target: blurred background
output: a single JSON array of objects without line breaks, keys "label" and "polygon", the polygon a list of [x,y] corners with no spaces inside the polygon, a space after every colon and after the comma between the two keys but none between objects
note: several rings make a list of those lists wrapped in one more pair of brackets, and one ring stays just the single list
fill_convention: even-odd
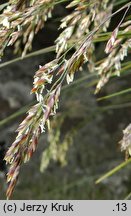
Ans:
[{"label": "blurred background", "polygon": [[[123,199],[128,195],[131,190],[131,166],[127,166],[112,176],[99,184],[95,184],[95,181],[102,175],[119,164],[124,161],[124,153],[121,153],[118,143],[122,138],[122,131],[131,121],[131,96],[129,93],[112,97],[106,100],[99,101],[98,98],[106,95],[115,93],[130,87],[131,81],[131,77],[129,71],[124,72],[121,77],[113,77],[98,95],[94,95],[95,85],[99,78],[95,75],[90,75],[85,64],[83,71],[76,74],[74,83],[64,87],[60,99],[59,109],[55,119],[52,122],[52,130],[50,135],[43,133],[40,139],[38,147],[30,162],[22,166],[18,182],[12,199],[105,199]],[[55,53],[51,52],[40,55],[36,55],[7,65],[2,64],[18,57],[13,54],[13,46],[5,50],[5,54],[0,65],[0,157],[0,199],[5,199],[6,184],[5,175],[8,169],[3,160],[4,155],[7,149],[14,140],[16,135],[15,131],[20,123],[24,118],[27,110],[35,100],[34,95],[30,95],[30,91],[32,87],[33,77],[39,65],[43,65],[51,60],[55,57]],[[36,36],[33,42],[33,51],[52,46],[59,33],[58,28],[60,22],[60,18],[65,16],[68,13],[63,4],[56,7],[53,18],[47,22],[44,28]],[[56,139],[60,144],[63,143],[63,150],[59,150],[57,157],[62,157],[57,161],[53,160],[42,162],[48,164],[47,168],[41,161],[43,152],[51,144],[51,139]],[[98,60],[103,55],[104,43],[97,44]],[[116,18],[111,21],[110,30],[114,29]],[[40,170],[46,170],[42,173]],[[121,14],[119,12],[118,19]]]}]

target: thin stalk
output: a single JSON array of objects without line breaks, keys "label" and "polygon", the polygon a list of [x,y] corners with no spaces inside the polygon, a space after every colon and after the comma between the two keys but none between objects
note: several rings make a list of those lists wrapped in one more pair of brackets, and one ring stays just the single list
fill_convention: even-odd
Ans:
[{"label": "thin stalk", "polygon": [[127,0],[118,0],[120,1],[116,0],[114,4],[114,6],[119,6],[117,5],[123,4],[129,1]]},{"label": "thin stalk", "polygon": [[123,109],[126,108],[131,107],[131,102],[127,102],[129,103],[124,103],[120,104],[112,105],[102,107],[98,110],[100,110],[100,112],[105,112],[109,110],[112,110],[117,109],[115,110],[119,109]]},{"label": "thin stalk", "polygon": [[94,175],[92,176],[83,176],[82,178],[78,179],[74,182],[75,181],[65,184],[64,183],[64,187],[62,186],[58,187],[55,189],[48,192],[48,196],[52,196],[56,193],[60,192],[64,190],[65,191],[70,189],[76,186],[78,187],[78,186],[86,183],[91,181],[91,182],[96,178],[97,178],[98,175]]},{"label": "thin stalk", "polygon": [[124,200],[128,200],[131,199],[131,191],[124,199]]},{"label": "thin stalk", "polygon": [[[20,116],[25,113],[29,109],[31,105],[35,104],[34,100],[31,104],[29,104],[26,106],[22,108],[6,118],[0,121],[0,127],[1,127],[6,124]],[[126,108],[131,107],[131,102],[127,103],[117,104],[101,107],[100,107],[95,111],[101,112],[105,112],[109,110],[118,109],[122,109]]]},{"label": "thin stalk", "polygon": [[[99,34],[97,38],[92,41],[95,43],[107,41],[110,37],[111,35],[110,31],[109,33],[105,35],[105,36],[101,34],[100,35]],[[122,39],[126,38],[130,38],[131,36],[131,31],[129,31],[126,33],[125,34],[122,30],[119,34],[118,32],[118,38],[121,39],[122,37]]]},{"label": "thin stalk", "polygon": [[[32,102],[32,104],[30,104],[22,108],[14,113],[8,117],[0,121],[0,127],[4,125],[5,124],[6,124],[19,116],[23,114],[28,110],[30,106],[34,104],[36,102]],[[69,88],[75,85],[77,85],[88,79],[97,77],[97,74],[95,73],[91,74],[88,74],[85,76],[76,80],[70,84],[69,85],[65,85],[62,87],[62,91],[64,91]],[[104,111],[111,109],[117,109],[129,107],[131,106],[131,103],[126,103],[124,104],[113,105],[102,107],[101,106],[101,110]],[[92,83],[87,86],[87,87],[94,86],[92,85],[96,84],[96,80],[93,80]],[[120,71],[123,72],[124,72],[125,69],[129,69],[128,65],[126,66]],[[125,65],[129,63],[128,61],[127,63],[123,63],[122,65]],[[130,66],[131,68],[131,63]],[[116,75],[111,75],[114,76]]]},{"label": "thin stalk", "polygon": [[123,95],[123,94],[131,92],[131,88],[130,88],[123,90],[109,95],[98,98],[97,101],[101,101],[107,99],[121,95]]},{"label": "thin stalk", "polygon": [[0,121],[0,127],[15,119],[26,112],[27,110],[28,112],[29,107],[35,103],[33,102],[23,107],[11,115],[4,119]]},{"label": "thin stalk", "polygon": [[111,176],[126,166],[130,163],[131,163],[131,158],[126,161],[120,164],[105,174],[101,177],[95,181],[95,184],[97,184],[101,182],[107,178]]},{"label": "thin stalk", "polygon": [[97,74],[93,73],[94,74],[89,74],[85,76],[83,76],[83,77],[76,80],[68,85],[64,85],[62,89],[62,91],[64,91],[70,87],[75,86],[73,85],[77,85],[84,81],[97,76]]},{"label": "thin stalk", "polygon": [[[32,52],[28,54],[23,57],[18,57],[9,61],[5,62],[0,64],[0,68],[3,68],[4,67],[12,64],[19,61],[24,61],[22,60],[26,59],[36,56],[51,52],[54,52],[56,47],[54,46],[56,45],[45,48]],[[107,32],[109,33],[103,33],[98,35],[98,38],[94,39],[93,41],[94,43],[107,41],[110,37],[111,36],[111,32]],[[74,40],[69,40],[68,44],[69,48],[60,58],[61,58],[66,55],[67,52],[74,47],[74,43],[78,42],[78,39]],[[131,31],[124,33],[121,31],[118,34],[118,38],[122,38],[123,36],[123,38],[128,37],[130,38],[131,34]],[[102,62],[100,60],[100,62],[98,64]],[[103,59],[102,60],[103,62]]]},{"label": "thin stalk", "polygon": [[55,46],[51,46],[43,49],[41,49],[37,51],[32,52],[28,54],[22,58],[23,57],[19,57],[14,59],[1,64],[0,63],[0,68],[2,68],[16,62],[21,61],[28,58],[43,54],[50,52],[56,51],[55,50]]}]

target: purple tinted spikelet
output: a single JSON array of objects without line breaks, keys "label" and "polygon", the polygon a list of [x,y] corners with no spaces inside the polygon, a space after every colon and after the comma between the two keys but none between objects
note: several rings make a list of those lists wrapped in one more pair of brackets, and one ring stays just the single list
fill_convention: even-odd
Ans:
[{"label": "purple tinted spikelet", "polygon": [[107,54],[111,52],[115,44],[116,39],[118,34],[118,29],[119,31],[118,26],[113,32],[110,39],[108,41],[105,49],[105,53],[107,53]]},{"label": "purple tinted spikelet", "polygon": [[19,126],[17,130],[18,134],[15,141],[14,142],[8,150],[4,158],[7,164],[11,164],[7,175],[7,182],[9,183],[7,191],[7,198],[10,198],[16,184],[18,177],[21,164],[26,162],[29,161],[36,149],[38,142],[39,137],[42,132],[44,132],[46,122],[49,121],[50,116],[54,115],[56,112],[57,107],[58,109],[58,102],[60,94],[61,86],[62,85],[58,85],[49,95],[45,102],[36,104],[28,111],[28,115],[27,116]]}]

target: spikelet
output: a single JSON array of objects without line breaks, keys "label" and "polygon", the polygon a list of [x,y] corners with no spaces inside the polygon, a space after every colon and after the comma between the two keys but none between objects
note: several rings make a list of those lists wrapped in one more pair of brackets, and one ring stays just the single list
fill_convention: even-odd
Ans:
[{"label": "spikelet", "polygon": [[[108,5],[108,0],[104,1],[106,0],[98,1],[96,4],[96,1],[91,1],[87,2],[86,0],[80,0],[76,1],[73,1],[66,7],[69,8],[75,7],[73,11],[68,15],[64,18],[62,19],[60,27],[62,29],[64,29],[57,39],[56,40],[56,49],[57,57],[59,57],[67,48],[68,41],[72,39],[77,41],[76,46],[75,44],[76,49],[78,48],[81,43],[82,38],[86,37],[86,36],[92,29],[92,27],[97,27],[100,23],[106,16],[111,14],[112,8],[112,4]],[[102,28],[106,31],[108,26],[109,26],[110,20],[109,18],[108,22],[104,23]],[[91,64],[93,63],[92,60],[91,55],[88,59],[89,63],[91,58]],[[91,52],[93,53],[94,49],[94,47],[90,47],[90,49],[93,48]],[[105,7],[107,7],[106,12],[105,11]],[[95,15],[98,14],[98,16]]]},{"label": "spikelet", "polygon": [[67,82],[68,84],[73,81],[75,72],[79,70],[83,64],[84,63],[88,61],[87,54],[88,49],[90,46],[92,42],[92,37],[93,39],[92,34],[90,37],[90,34],[87,38],[76,51],[68,61],[67,64],[67,72],[68,70],[67,77]]},{"label": "spikelet", "polygon": [[27,116],[19,126],[17,130],[18,134],[16,138],[16,139],[7,152],[4,158],[7,164],[11,164],[7,175],[7,182],[9,183],[6,195],[9,199],[13,191],[17,181],[20,169],[21,164],[26,162],[29,161],[36,149],[38,142],[39,137],[41,133],[45,131],[45,126],[51,116],[55,114],[58,107],[59,96],[60,96],[61,85],[58,85],[54,90],[50,92],[50,93],[46,99],[43,103],[39,103],[33,106],[32,107],[28,112]]},{"label": "spikelet", "polygon": [[32,88],[31,93],[35,93],[36,95],[37,101],[42,102],[43,100],[43,95],[42,97],[43,91],[45,88],[46,84],[51,84],[52,82],[53,76],[55,71],[58,67],[57,60],[54,60],[48,63],[43,66],[40,66],[38,71],[35,73],[33,85],[33,90]]},{"label": "spikelet", "polygon": [[107,54],[111,52],[114,47],[117,35],[118,35],[119,28],[117,27],[113,32],[110,39],[108,40],[105,50],[106,55]]},{"label": "spikelet", "polygon": [[24,44],[24,49],[22,53],[23,58],[26,54],[31,48],[32,42],[35,34],[43,27],[46,20],[51,17],[51,13],[54,7],[55,0],[49,0],[47,1],[43,0],[29,1],[27,5],[27,1],[17,0],[15,1],[11,0],[10,2],[9,0],[9,4],[7,7],[0,16],[0,31],[2,35],[2,37],[0,34],[0,55],[1,57],[6,46],[11,46],[9,45],[15,44],[15,53],[18,52],[19,48],[20,42]]},{"label": "spikelet", "polygon": [[[131,46],[131,39],[125,39],[127,40],[121,39],[116,39],[117,33],[117,29],[116,31],[115,29],[116,33],[113,32],[110,39],[109,40],[106,46],[106,50],[105,48],[106,53],[110,53],[109,54],[105,60],[98,66],[100,67],[96,67],[96,71],[97,69],[99,76],[100,74],[100,79],[96,87],[95,93],[98,93],[101,89],[109,80],[113,72],[115,71],[115,74],[118,76],[120,76],[121,64],[121,60],[122,62],[127,55],[128,51],[128,50]],[[126,32],[130,31],[131,27],[131,26],[129,26],[122,32]]]},{"label": "spikelet", "polygon": [[121,151],[125,151],[125,157],[126,155],[125,159],[128,159],[129,156],[131,156],[131,124],[130,124],[125,128],[127,129],[123,130],[123,137],[121,141],[119,143],[121,147]]}]

